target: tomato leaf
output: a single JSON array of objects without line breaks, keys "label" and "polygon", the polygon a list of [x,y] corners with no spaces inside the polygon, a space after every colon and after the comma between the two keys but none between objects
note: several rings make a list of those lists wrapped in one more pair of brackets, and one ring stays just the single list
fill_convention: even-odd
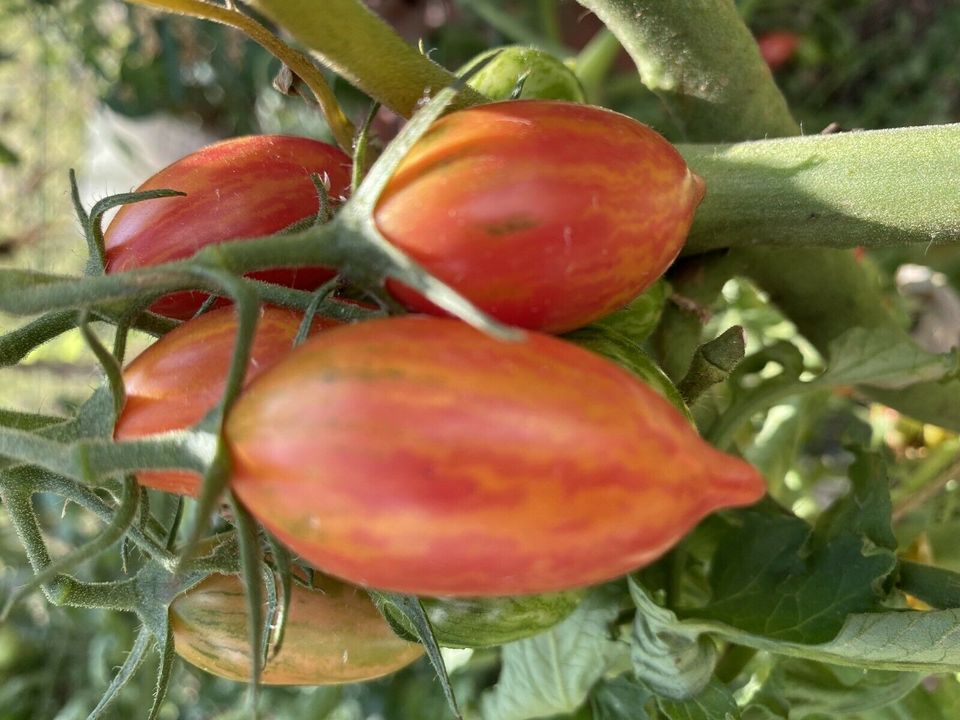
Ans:
[{"label": "tomato leaf", "polygon": [[502,649],[502,668],[498,684],[481,698],[481,715],[488,720],[519,720],[573,712],[584,703],[593,685],[605,675],[619,674],[630,668],[629,647],[624,641],[610,637],[610,627],[620,613],[621,587],[609,585],[594,589],[568,618],[549,630],[532,638],[504,645]]},{"label": "tomato leaf", "polygon": [[920,382],[937,380],[958,369],[956,353],[940,355],[925,351],[904,334],[894,329],[869,329],[861,327],[853,327],[830,343],[828,355],[831,359],[828,369],[816,379],[817,384],[838,385],[867,384],[888,389],[898,389]]},{"label": "tomato leaf", "polygon": [[792,468],[803,443],[809,432],[821,418],[830,396],[829,390],[793,399],[773,407],[767,414],[762,427],[745,451],[746,459],[759,470],[770,483],[777,484],[781,483],[788,471]]},{"label": "tomato leaf", "polygon": [[694,612],[697,617],[716,620],[766,638],[809,644],[827,642],[837,635],[849,613],[879,611],[882,594],[877,586],[894,570],[896,543],[889,526],[890,503],[883,463],[875,456],[863,454],[850,469],[851,492],[826,512],[812,530],[802,519],[757,506],[734,513],[720,537],[719,546],[709,577],[714,599],[711,604]]},{"label": "tomato leaf", "polygon": [[565,339],[612,361],[635,375],[652,389],[671,403],[692,423],[693,419],[688,408],[679,391],[655,361],[633,340],[607,324],[600,323],[580,328],[564,335]]},{"label": "tomato leaf", "polygon": [[899,700],[914,689],[923,677],[919,673],[875,671],[826,664],[807,660],[788,658],[777,663],[751,702],[762,706],[788,709],[788,717],[800,719],[815,716],[843,717],[883,707]]},{"label": "tomato leaf", "polygon": [[87,718],[87,720],[97,720],[115,699],[119,693],[135,674],[143,662],[154,637],[149,629],[143,627],[138,634],[134,646],[128,654],[123,664],[97,705]]},{"label": "tomato leaf", "polygon": [[956,715],[956,710],[960,705],[960,683],[953,677],[945,676],[937,679],[936,685],[931,687],[926,684],[920,685],[900,700],[876,710],[862,713],[857,720],[901,720],[905,718],[921,718],[925,720],[953,720]]},{"label": "tomato leaf", "polygon": [[667,298],[669,287],[665,280],[660,279],[626,306],[600,319],[593,324],[620,334],[635,343],[641,343],[656,329],[663,313]]},{"label": "tomato leaf", "polygon": [[394,630],[402,637],[407,637],[406,629],[392,621],[389,612],[385,609],[389,605],[396,609],[409,623],[417,638],[424,646],[427,656],[435,671],[453,715],[460,720],[462,716],[454,694],[443,658],[426,613],[419,599],[413,596],[369,589],[368,592],[381,613]]},{"label": "tomato leaf", "polygon": [[657,705],[661,712],[670,720],[739,720],[741,716],[739,709],[731,692],[726,686],[717,681],[712,681],[695,697],[688,700],[678,701],[665,698],[657,698]]},{"label": "tomato leaf", "polygon": [[595,687],[590,696],[590,707],[592,714],[592,720],[650,720],[644,706],[652,699],[653,695],[644,685],[633,680],[629,675],[625,674],[611,680],[601,680]]},{"label": "tomato leaf", "polygon": [[717,659],[717,649],[711,638],[680,623],[673,612],[656,604],[642,585],[631,576],[628,580],[631,596],[637,608],[632,631],[631,658],[636,676],[658,695],[668,698],[683,700],[694,697],[704,690],[711,678]]}]

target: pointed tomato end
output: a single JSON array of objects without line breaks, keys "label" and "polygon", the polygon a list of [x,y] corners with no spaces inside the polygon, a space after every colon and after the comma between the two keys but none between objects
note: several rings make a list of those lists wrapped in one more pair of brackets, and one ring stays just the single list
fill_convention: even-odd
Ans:
[{"label": "pointed tomato end", "polygon": [[709,499],[714,509],[745,506],[755,503],[763,497],[767,489],[766,482],[762,474],[754,467],[743,459],[718,451],[719,458],[708,490]]}]

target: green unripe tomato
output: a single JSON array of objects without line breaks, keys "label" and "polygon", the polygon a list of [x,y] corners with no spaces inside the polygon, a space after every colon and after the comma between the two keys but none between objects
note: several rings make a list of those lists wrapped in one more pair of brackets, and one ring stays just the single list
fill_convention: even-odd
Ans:
[{"label": "green unripe tomato", "polygon": [[575,75],[562,61],[539,49],[525,46],[508,46],[503,48],[496,48],[478,55],[461,69],[461,73],[479,62],[496,54],[495,58],[468,80],[468,85],[493,100],[511,99],[519,79],[526,74],[520,99],[562,100],[581,103],[586,101],[584,89]]},{"label": "green unripe tomato", "polygon": [[614,311],[593,324],[615,332],[635,343],[639,343],[646,339],[654,330],[659,323],[668,294],[668,284],[661,278],[622,309]]},{"label": "green unripe tomato", "polygon": [[573,331],[564,335],[564,339],[607,358],[635,374],[652,389],[673,405],[693,424],[693,417],[677,389],[659,366],[638,344],[613,329],[596,324]]},{"label": "green unripe tomato", "polygon": [[[511,597],[457,598],[421,598],[421,603],[426,613],[439,646],[455,648],[475,648],[492,647],[523,639],[544,631],[564,619],[576,608],[583,596],[582,590],[568,591]],[[390,620],[412,637],[415,633],[408,619],[392,605],[388,604],[384,608]]]}]

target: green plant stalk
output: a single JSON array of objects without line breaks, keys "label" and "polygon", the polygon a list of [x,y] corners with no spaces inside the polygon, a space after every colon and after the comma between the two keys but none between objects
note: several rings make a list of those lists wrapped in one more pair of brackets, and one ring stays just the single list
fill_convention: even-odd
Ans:
[{"label": "green plant stalk", "polygon": [[605,93],[605,81],[621,50],[620,41],[611,33],[605,29],[597,33],[581,51],[574,60],[574,71],[584,90],[589,102],[601,104]]},{"label": "green plant stalk", "polygon": [[[52,604],[88,608],[101,608],[117,610],[133,610],[138,600],[133,581],[98,583],[85,583],[66,575],[58,575],[49,579],[42,586],[43,593]],[[3,504],[9,509],[8,513],[15,531],[25,550],[32,568],[39,576],[52,565],[31,501],[33,490],[29,488],[14,488],[5,486],[0,489]],[[7,601],[8,605],[19,597],[16,591]]]},{"label": "green plant stalk", "polygon": [[206,433],[189,431],[179,431],[150,436],[144,439],[116,442],[100,439],[88,439],[66,444],[41,437],[31,432],[0,427],[0,454],[82,483],[87,483],[118,474],[146,469],[187,469],[202,473],[210,463],[213,455],[212,436]]},{"label": "green plant stalk", "polygon": [[49,562],[41,569],[35,569],[35,574],[31,581],[18,588],[8,596],[0,618],[5,621],[11,608],[31,592],[52,582],[61,574],[71,572],[85,561],[98,555],[122,539],[135,520],[140,498],[139,488],[131,476],[124,480],[124,493],[121,501],[115,512],[111,521],[99,536],[55,561]]},{"label": "green plant stalk", "polygon": [[[679,0],[667,3],[656,0],[581,0],[581,4],[597,13],[626,48],[637,65],[644,83],[661,97],[675,116],[684,118],[682,126],[691,142],[741,141],[801,134],[759,53],[756,44],[730,0]],[[899,328],[895,318],[884,309],[884,297],[850,253],[810,248],[773,249],[744,247],[730,252],[727,260],[742,267],[745,274],[755,280],[821,352],[827,352],[830,341],[850,326]],[[947,382],[924,382],[894,392],[862,387],[865,394],[910,416],[960,431],[960,379]],[[899,195],[896,203],[919,201]],[[682,81],[670,69],[682,68]],[[839,305],[832,302],[839,293],[843,297]],[[955,192],[948,205],[957,205]],[[825,244],[840,245],[835,238]],[[942,233],[942,222],[933,226]]]},{"label": "green plant stalk", "polygon": [[580,4],[594,12],[617,37],[634,60],[644,85],[660,97],[685,137],[697,142],[723,142],[759,137],[793,136],[799,130],[750,33],[739,17],[736,6],[729,0],[579,0]]},{"label": "green plant stalk", "polygon": [[739,362],[743,359],[745,350],[745,333],[743,327],[733,326],[716,338],[700,346],[694,355],[689,369],[682,381],[678,384],[677,388],[686,405],[691,405],[705,392],[715,385],[726,380]]},{"label": "green plant stalk", "polygon": [[205,0],[129,0],[129,2],[147,7],[191,16],[218,22],[239,29],[289,67],[312,91],[338,144],[347,153],[351,153],[354,131],[354,127],[337,102],[332,90],[319,70],[303,55],[285,44],[268,30],[248,16],[232,8],[214,4]]},{"label": "green plant stalk", "polygon": [[489,0],[459,0],[458,4],[470,10],[512,42],[537,47],[542,49],[557,57],[562,58],[569,54],[569,50],[562,44],[542,35],[531,29],[525,24],[503,9],[500,3]]},{"label": "green plant stalk", "polygon": [[[113,520],[114,510],[92,490],[70,479],[50,473],[34,467],[20,467],[0,475],[0,491],[6,492],[8,487],[17,490],[26,489],[32,494],[43,492],[57,495],[64,499],[81,507],[108,524]],[[135,524],[130,528],[128,536],[139,548],[165,568],[172,571],[176,563],[176,557],[146,533],[146,529]]]},{"label": "green plant stalk", "polygon": [[[327,66],[373,98],[404,117],[410,117],[426,98],[452,83],[454,76],[409,45],[388,25],[359,0],[323,0],[322,4],[313,0],[255,0],[252,4],[312,51]],[[454,102],[455,107],[471,105],[484,101],[484,97],[467,88]]]},{"label": "green plant stalk", "polygon": [[901,560],[899,566],[899,579],[898,586],[904,591],[922,600],[935,608],[946,609],[960,607],[960,574],[951,571],[946,569],[905,560]]},{"label": "green plant stalk", "polygon": [[786,138],[714,146],[684,145],[678,147],[693,170],[706,180],[707,194],[697,213],[683,253],[694,254],[720,248],[747,245],[850,248],[913,244],[924,245],[960,242],[960,124]]}]

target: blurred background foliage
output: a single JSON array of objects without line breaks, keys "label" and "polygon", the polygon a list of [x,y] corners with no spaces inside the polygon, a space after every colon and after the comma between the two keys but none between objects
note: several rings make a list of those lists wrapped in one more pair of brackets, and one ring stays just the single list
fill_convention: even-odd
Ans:
[{"label": "blurred background foliage", "polygon": [[[148,12],[113,0],[5,0],[0,15],[0,262],[59,272],[77,272],[83,260],[83,242],[70,205],[67,169],[77,168],[86,204],[108,194],[130,190],[163,165],[215,139],[244,133],[281,132],[327,137],[318,114],[297,99],[283,97],[270,87],[279,63],[234,31],[209,23]],[[817,133],[833,122],[846,129],[960,122],[960,3],[943,0],[738,0],[739,11],[757,36],[784,30],[796,36],[796,48],[774,73],[806,133]],[[784,456],[768,450],[776,444],[793,444],[797,460],[772,493],[802,517],[813,517],[843,489],[844,438],[864,438],[897,458],[893,471],[896,531],[910,554],[960,571],[960,487],[948,471],[959,448],[957,438],[876,407],[853,405],[847,397],[825,394],[777,407],[755,431],[766,434],[769,459]],[[19,606],[0,628],[0,720],[70,720],[87,716],[131,645],[136,629],[131,618],[119,614],[51,608],[38,594]],[[437,62],[456,69],[483,49],[507,43],[532,43],[571,58],[599,31],[599,23],[571,0],[372,0],[368,2],[412,42],[421,42]],[[265,689],[264,717],[351,720],[445,717],[445,703],[430,668],[423,662],[387,680],[342,688]],[[37,350],[25,365],[0,371],[0,406],[58,413],[90,392],[99,380],[78,336],[69,334]],[[243,687],[184,666],[178,673],[160,717],[198,719],[242,717]],[[746,283],[728,284],[708,331],[714,334],[733,324],[744,324],[750,338],[791,339],[816,360],[786,320]],[[656,99],[644,90],[623,54],[601,89],[603,103],[647,122],[670,138],[676,133]],[[960,689],[955,677],[938,677],[923,684],[893,707],[857,716],[861,720],[954,717]],[[942,274],[948,288],[960,286],[960,256],[945,246],[928,250],[886,250],[863,258],[887,282],[904,263],[917,263]],[[98,533],[97,523],[81,511],[40,497],[37,504],[53,549],[74,547]],[[0,513],[0,598],[26,579],[22,552]],[[467,695],[496,681],[497,656],[490,652],[453,673],[454,686]],[[124,693],[110,716],[130,718],[143,715],[153,692],[151,672],[141,672]],[[334,78],[335,87],[347,110],[359,121],[368,109],[366,98]],[[122,571],[119,557],[102,558],[87,568],[89,580],[117,577]],[[890,293],[915,325],[924,306],[915,295]],[[396,121],[383,112],[376,127],[388,135]],[[18,322],[0,316],[0,331]]]}]

